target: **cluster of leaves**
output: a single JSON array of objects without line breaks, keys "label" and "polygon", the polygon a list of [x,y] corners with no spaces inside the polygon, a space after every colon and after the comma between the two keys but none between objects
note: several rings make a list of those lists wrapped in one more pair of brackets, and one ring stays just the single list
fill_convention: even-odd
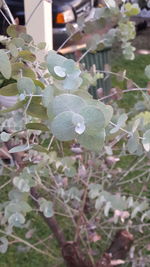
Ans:
[{"label": "cluster of leaves", "polygon": [[[125,58],[128,59],[134,59],[134,53],[135,49],[130,42],[135,38],[136,33],[135,28],[135,23],[129,19],[130,17],[139,14],[140,10],[139,5],[135,3],[132,4],[128,1],[123,1],[105,0],[101,8],[96,8],[93,16],[91,20],[87,22],[81,17],[78,21],[78,30],[74,29],[72,25],[68,25],[68,31],[71,35],[71,38],[74,34],[77,39],[78,35],[87,34],[93,32],[93,36],[87,42],[87,47],[88,51],[101,50],[107,47],[111,47],[112,43],[118,41],[122,43],[121,47]],[[97,34],[98,30],[102,30],[102,34]]]},{"label": "cluster of leaves", "polygon": [[[150,135],[149,124],[144,122],[142,118],[135,116],[135,111],[141,112],[138,105],[129,115],[115,105],[107,105],[100,101],[94,100],[88,92],[89,87],[96,79],[103,76],[88,72],[79,64],[50,50],[43,63],[37,60],[37,53],[45,48],[45,44],[41,43],[36,46],[30,36],[24,33],[18,33],[15,27],[10,26],[7,31],[11,37],[1,41],[5,44],[5,49],[0,50],[0,82],[1,86],[0,93],[2,108],[0,112],[1,127],[0,142],[2,150],[9,148],[6,152],[10,159],[10,166],[6,166],[1,160],[2,171],[1,175],[10,176],[11,189],[7,201],[1,203],[0,210],[0,219],[3,229],[0,233],[6,234],[0,238],[1,244],[0,249],[1,253],[7,252],[8,242],[7,236],[13,237],[12,233],[15,232],[15,227],[26,228],[26,214],[37,210],[47,218],[51,218],[57,215],[61,217],[66,216],[75,226],[75,235],[82,240],[86,240],[85,248],[89,250],[89,242],[95,242],[101,238],[99,234],[101,230],[100,222],[104,224],[107,219],[107,225],[111,229],[112,223],[120,225],[124,224],[130,227],[134,221],[142,222],[150,218],[148,199],[130,193],[126,196],[123,185],[128,183],[128,174],[134,170],[133,165],[126,172],[117,166],[118,159],[115,144],[121,150],[120,157],[126,157],[130,154],[133,158],[140,157],[139,162],[149,157],[150,147]],[[104,21],[113,17],[120,17],[120,22],[117,29],[111,29],[103,39],[97,37],[96,45],[102,48],[105,43],[106,47],[117,36],[123,41],[123,51],[127,58],[133,59],[133,49],[128,41],[134,38],[134,28],[132,23],[127,20],[129,15],[135,15],[138,11],[138,6],[124,3],[121,10],[116,6],[115,1],[106,1],[109,7],[103,7],[97,10],[95,15],[96,21]],[[130,180],[142,181],[143,177],[149,178],[149,169],[148,160],[145,165],[141,167],[138,174]],[[143,93],[143,100],[140,106],[149,113],[150,95]],[[36,200],[30,191],[35,187],[41,196]],[[15,97],[16,104],[5,105],[10,97]],[[149,65],[144,72],[149,76]],[[90,50],[97,48],[90,44]],[[20,154],[21,164],[16,156]],[[32,200],[37,203],[36,209]],[[117,144],[123,138],[123,143]],[[93,25],[88,22],[88,26]],[[137,218],[137,214],[142,215]],[[93,39],[95,44],[95,36]],[[5,187],[5,183],[1,188]]]}]

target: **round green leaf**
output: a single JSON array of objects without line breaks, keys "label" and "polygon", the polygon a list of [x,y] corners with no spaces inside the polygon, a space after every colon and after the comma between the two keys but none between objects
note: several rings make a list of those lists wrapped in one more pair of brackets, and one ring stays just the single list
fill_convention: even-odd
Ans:
[{"label": "round green leaf", "polygon": [[23,39],[18,37],[19,38],[13,38],[11,42],[12,43],[18,48],[23,47],[23,46],[25,43]]},{"label": "round green leaf", "polygon": [[49,85],[43,90],[43,94],[42,101],[44,106],[47,107],[48,107],[48,106],[53,100],[54,89],[53,88],[51,85]]},{"label": "round green leaf", "polygon": [[19,37],[23,39],[26,43],[30,43],[34,40],[33,39],[30,35],[23,32],[22,31],[19,35]]},{"label": "round green leaf", "polygon": [[44,198],[41,198],[39,199],[40,211],[43,212],[44,216],[47,218],[49,218],[53,216],[54,214],[53,207],[53,203],[50,201],[45,200]]},{"label": "round green leaf", "polygon": [[105,118],[105,125],[106,127],[109,123],[111,119],[113,114],[113,110],[112,106],[104,104],[103,102],[93,99],[92,99],[88,100],[88,102],[89,104],[94,106],[101,110]]},{"label": "round green leaf", "polygon": [[16,46],[12,43],[10,43],[8,47],[12,56],[15,57],[19,56],[18,55],[18,50]]},{"label": "round green leaf", "polygon": [[86,102],[80,97],[75,95],[69,94],[62,94],[60,95],[55,97],[53,103],[53,111],[56,115],[62,112],[66,111],[70,111],[78,113],[85,105],[86,107]]},{"label": "round green leaf", "polygon": [[30,94],[34,93],[36,89],[35,85],[32,79],[27,77],[23,77],[19,78],[17,82],[17,86],[19,93],[23,93]]},{"label": "round green leaf", "polygon": [[28,67],[24,64],[21,62],[18,62],[14,63],[10,66],[12,66],[12,78],[17,79],[23,76],[26,77],[28,77],[32,79],[36,79],[36,75],[32,69]]},{"label": "round green leaf", "polygon": [[24,51],[20,51],[18,55],[18,57],[20,57],[24,60],[34,62],[36,60],[36,56],[34,54],[27,50],[22,50]]},{"label": "round green leaf", "polygon": [[55,76],[56,75],[54,71],[54,67],[56,66],[60,66],[60,68],[67,59],[64,57],[60,55],[59,55],[54,51],[49,51],[48,54],[47,59],[48,69],[51,74]]},{"label": "round green leaf", "polygon": [[33,102],[32,101],[28,108],[27,113],[28,114],[32,116],[33,117],[39,118],[43,120],[46,120],[47,118],[47,111],[45,107],[37,103]]},{"label": "round green leaf", "polygon": [[0,135],[0,139],[4,142],[6,142],[10,139],[11,135],[5,132],[2,132]]},{"label": "round green leaf", "polygon": [[80,71],[78,67],[77,69],[77,66],[74,60],[70,59],[67,59],[63,64],[63,66],[67,74],[72,74],[78,76],[76,75],[80,75],[81,71]]},{"label": "round green leaf", "polygon": [[18,94],[17,83],[11,83],[13,84],[9,84],[5,86],[0,89],[0,95],[7,96],[14,96]]},{"label": "round green leaf", "polygon": [[17,25],[9,25],[9,27],[7,29],[7,33],[10,37],[15,38],[13,37],[18,37],[19,34],[17,30]]},{"label": "round green leaf", "polygon": [[78,89],[82,83],[82,81],[83,81],[81,77],[77,77],[72,74],[70,75],[68,75],[65,79],[64,81],[63,79],[63,86],[64,90],[71,91],[73,91],[78,90]]},{"label": "round green leaf", "polygon": [[74,113],[70,111],[66,111],[57,115],[54,119],[51,124],[51,129],[52,133],[58,140],[63,141],[67,141],[72,140],[74,139],[76,135],[75,130],[75,126],[72,121],[72,120]]},{"label": "round green leaf", "polygon": [[96,135],[104,128],[105,124],[105,118],[103,112],[99,109],[93,106],[87,105],[89,106],[85,106],[80,112],[80,115],[82,115],[84,119],[86,129],[86,133],[90,134],[88,135],[92,135],[96,134]]},{"label": "round green leaf", "polygon": [[2,74],[6,79],[10,79],[11,75],[11,65],[8,57],[5,51],[4,50],[0,50],[0,71]]},{"label": "round green leaf", "polygon": [[82,146],[87,149],[97,152],[101,152],[99,151],[103,148],[105,137],[105,131],[104,129],[100,129],[102,130],[96,135],[89,135],[86,131],[82,134],[79,136],[78,136],[77,140],[80,144]]},{"label": "round green leaf", "polygon": [[20,225],[25,223],[25,219],[23,215],[20,213],[17,212],[13,214],[9,217],[8,222],[10,225],[14,226],[19,227]]},{"label": "round green leaf", "polygon": [[13,182],[14,185],[22,192],[29,192],[30,191],[30,187],[28,181],[22,178],[18,177],[14,177]]},{"label": "round green leaf", "polygon": [[71,166],[70,168],[66,168],[65,171],[65,175],[70,178],[72,177],[76,177],[75,176],[77,172],[75,168],[76,167]]}]

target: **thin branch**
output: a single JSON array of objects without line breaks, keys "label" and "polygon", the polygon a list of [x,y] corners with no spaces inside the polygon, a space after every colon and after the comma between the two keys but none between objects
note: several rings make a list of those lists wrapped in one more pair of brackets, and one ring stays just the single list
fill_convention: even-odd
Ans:
[{"label": "thin branch", "polygon": [[[117,76],[118,76],[125,79],[125,80],[129,81],[131,80],[127,77],[125,76],[121,77],[123,76],[121,74],[109,71],[105,71],[104,69],[104,71],[101,70],[97,72],[111,74]],[[135,87],[139,89],[144,96],[146,96],[146,99],[147,97],[146,93],[142,90],[141,89],[133,80],[132,83]]]},{"label": "thin branch", "polygon": [[0,234],[1,233],[14,239],[20,242],[33,249],[39,253],[40,253],[56,260],[53,256],[54,255],[52,255],[49,253],[45,252],[40,249],[36,248],[35,246],[23,239],[13,234],[9,234],[6,232],[2,230],[0,230]]},{"label": "thin branch", "polygon": [[9,180],[2,185],[0,186],[0,190],[4,188],[6,186],[12,182],[11,178],[10,180]]},{"label": "thin branch", "polygon": [[[122,90],[123,93],[126,93],[136,91],[150,91],[146,88],[134,88],[130,89]],[[110,94],[99,99],[97,100],[101,101],[112,97],[118,94],[117,93],[117,92]]]},{"label": "thin branch", "polygon": [[[49,218],[46,218],[43,214],[42,212],[39,212],[44,219],[47,224],[53,233],[56,239],[60,245],[61,246],[63,246],[65,242],[65,238],[63,233],[61,229],[60,229],[55,217],[54,216]],[[39,205],[38,200],[39,196],[38,193],[37,193],[35,188],[31,188],[31,195],[32,195],[34,199],[36,199],[35,203],[38,208],[39,208]]]}]

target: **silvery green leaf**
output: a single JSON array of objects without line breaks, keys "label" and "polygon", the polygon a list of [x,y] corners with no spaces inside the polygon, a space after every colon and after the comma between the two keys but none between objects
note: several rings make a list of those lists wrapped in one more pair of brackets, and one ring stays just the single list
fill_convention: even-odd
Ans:
[{"label": "silvery green leaf", "polygon": [[[113,115],[113,110],[112,106],[108,105],[105,104],[99,101],[96,101],[96,107],[100,109],[102,111],[105,118],[105,125],[106,127],[109,123]],[[93,104],[94,106],[94,103]]]},{"label": "silvery green leaf", "polygon": [[10,149],[9,152],[10,153],[16,153],[26,151],[32,148],[32,146],[24,145],[19,145],[21,146],[16,146]]},{"label": "silvery green leaf", "polygon": [[149,208],[149,204],[145,201],[143,201],[143,202],[134,208],[132,212],[131,217],[132,219],[135,218],[138,212],[142,212],[148,208]]},{"label": "silvery green leaf", "polygon": [[95,208],[96,210],[100,210],[105,202],[105,199],[103,195],[101,196],[99,196],[96,200],[95,204]]},{"label": "silvery green leaf", "polygon": [[18,50],[16,46],[17,45],[15,45],[12,43],[10,43],[8,47],[12,56],[15,57],[19,56],[18,55]]},{"label": "silvery green leaf", "polygon": [[139,135],[137,131],[133,133],[133,137],[132,135],[128,140],[127,144],[127,148],[130,154],[131,152],[131,154],[134,153],[136,151],[137,151],[139,144]]},{"label": "silvery green leaf", "polygon": [[24,215],[32,210],[31,206],[26,202],[24,201],[20,201],[19,204],[21,208],[21,210]]},{"label": "silvery green leaf", "polygon": [[80,97],[72,94],[62,94],[55,97],[53,103],[53,111],[56,115],[62,112],[67,111],[72,111],[78,113],[86,104],[86,103],[83,98]]},{"label": "silvery green leaf", "polygon": [[47,107],[51,104],[53,100],[54,88],[50,85],[48,85],[42,92],[43,96],[42,97],[42,101],[44,106]]},{"label": "silvery green leaf", "polygon": [[127,200],[128,208],[130,208],[134,206],[134,202],[133,197],[129,197]]},{"label": "silvery green leaf", "polygon": [[26,201],[28,197],[28,194],[27,193],[23,193],[19,191],[19,190],[15,188],[16,189],[11,190],[8,194],[10,200],[20,201],[18,202],[22,201]]},{"label": "silvery green leaf", "polygon": [[65,173],[66,176],[72,178],[70,177],[74,177],[76,174],[77,173],[75,167],[71,166],[70,168],[66,168],[64,173]]},{"label": "silvery green leaf", "polygon": [[104,214],[107,218],[108,217],[110,209],[112,208],[111,202],[108,201],[105,206],[104,209]]},{"label": "silvery green leaf", "polygon": [[76,187],[71,187],[66,193],[69,200],[73,200],[74,199],[78,201],[80,201],[82,195],[82,191],[80,190]]},{"label": "silvery green leaf", "polygon": [[25,94],[23,93],[30,94],[31,94],[35,92],[36,90],[36,89],[35,85],[32,79],[27,77],[22,77],[18,79],[17,83],[17,87],[19,92]]},{"label": "silvery green leaf", "polygon": [[144,148],[148,153],[150,150],[150,130],[148,130],[144,133],[143,137],[142,142]]},{"label": "silvery green leaf", "polygon": [[93,99],[89,99],[91,100],[88,100],[89,105],[91,105],[99,109],[100,109],[104,116],[105,120],[105,125],[106,127],[109,123],[113,115],[113,110],[112,106],[104,104],[103,102]]},{"label": "silvery green leaf", "polygon": [[10,140],[11,135],[5,132],[2,132],[0,135],[0,139],[4,142],[8,142],[6,141]]},{"label": "silvery green leaf", "polygon": [[74,77],[74,75],[72,74],[68,76],[64,79],[66,80],[63,80],[63,89],[69,91],[73,91],[78,90],[78,89],[81,85],[83,81],[81,77]]},{"label": "silvery green leaf", "polygon": [[63,67],[63,63],[67,60],[66,58],[62,56],[57,54],[55,51],[52,50],[48,52],[47,60],[48,68],[49,72],[55,77],[56,77],[55,70],[54,72],[54,67],[57,66]]},{"label": "silvery green leaf", "polygon": [[72,116],[73,118],[74,113],[70,111],[64,111],[56,116],[53,120],[51,124],[51,131],[52,133],[58,140],[63,141],[67,141],[75,139],[76,135],[75,130],[75,126],[72,121]]},{"label": "silvery green leaf", "polygon": [[105,135],[105,130],[103,129],[102,128],[100,132],[99,130],[99,133],[93,135],[89,135],[85,129],[85,132],[77,137],[77,141],[81,144],[80,145],[87,149],[92,150],[96,152],[100,152],[104,145]]},{"label": "silvery green leaf", "polygon": [[23,224],[25,223],[25,219],[23,215],[21,213],[17,212],[13,214],[9,217],[8,222],[10,225],[18,227]]},{"label": "silvery green leaf", "polygon": [[145,218],[150,219],[150,210],[149,210],[145,212],[144,213],[141,218],[142,223],[143,222]]},{"label": "silvery green leaf", "polygon": [[79,76],[81,72],[77,66],[74,60],[71,59],[67,59],[63,64],[63,66],[67,74],[71,74]]},{"label": "silvery green leaf", "polygon": [[80,115],[84,118],[84,121],[86,129],[86,133],[90,135],[98,135],[100,131],[104,128],[105,124],[105,119],[104,115],[102,111],[96,107],[89,105],[84,107],[83,108],[80,112],[79,111]]},{"label": "silvery green leaf", "polygon": [[12,42],[17,48],[24,47],[22,46],[26,43],[25,42],[22,38],[18,37],[19,38],[14,38],[11,40],[11,44]]},{"label": "silvery green leaf", "polygon": [[7,239],[4,237],[0,237],[0,253],[4,254],[4,252],[5,254],[8,248],[8,244],[9,244]]},{"label": "silvery green leaf", "polygon": [[132,127],[132,132],[134,133],[137,129],[139,126],[141,122],[141,118],[139,118],[135,120]]},{"label": "silvery green leaf", "polygon": [[46,199],[42,198],[39,199],[40,211],[43,212],[44,216],[47,218],[49,218],[53,216],[54,215],[53,204],[51,201],[47,201]]},{"label": "silvery green leaf", "polygon": [[101,194],[105,198],[106,202],[110,202],[111,204],[112,209],[117,210],[115,209],[119,210],[123,210],[127,208],[127,204],[124,198],[117,195],[114,195],[106,191],[102,191]]},{"label": "silvery green leaf", "polygon": [[14,185],[22,192],[29,192],[30,191],[30,187],[28,181],[20,177],[14,177],[13,182]]},{"label": "silvery green leaf", "polygon": [[0,71],[2,74],[6,79],[10,79],[11,75],[11,66],[8,56],[5,51],[1,49],[0,52]]},{"label": "silvery green leaf", "polygon": [[89,191],[89,196],[92,200],[93,199],[100,196],[100,192],[102,191],[102,185],[98,184],[91,183],[91,185],[90,183],[88,187]]},{"label": "silvery green leaf", "polygon": [[117,130],[118,132],[120,128],[124,126],[126,121],[128,118],[129,117],[125,114],[121,114],[121,116],[120,116],[116,125],[113,129],[110,130],[111,135],[112,134],[117,132]]}]

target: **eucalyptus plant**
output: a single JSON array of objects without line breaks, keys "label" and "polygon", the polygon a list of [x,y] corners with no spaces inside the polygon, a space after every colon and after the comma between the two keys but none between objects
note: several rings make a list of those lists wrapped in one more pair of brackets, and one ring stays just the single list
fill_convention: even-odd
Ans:
[{"label": "eucalyptus plant", "polygon": [[[120,108],[111,99],[117,92],[99,99],[93,99],[88,90],[90,85],[95,83],[97,79],[102,78],[105,71],[93,70],[87,71],[83,65],[59,54],[55,51],[49,51],[43,62],[37,60],[37,54],[45,49],[45,43],[35,44],[31,36],[27,34],[18,32],[16,26],[9,26],[8,31],[9,37],[1,37],[1,42],[6,47],[0,50],[0,89],[1,105],[0,116],[1,126],[0,141],[2,158],[0,162],[1,168],[1,181],[4,180],[0,187],[1,192],[8,187],[8,198],[0,203],[0,242],[0,252],[5,254],[12,240],[23,243],[27,247],[48,256],[53,265],[65,266],[61,257],[54,256],[55,252],[51,252],[51,246],[47,240],[40,243],[41,246],[35,245],[27,240],[27,236],[34,237],[32,216],[36,216],[37,221],[40,215],[48,225],[52,233],[62,249],[62,254],[67,266],[83,267],[90,266],[116,266],[120,264],[125,264],[124,257],[114,258],[108,252],[106,265],[102,265],[103,256],[101,259],[99,248],[105,252],[107,245],[107,240],[111,238],[116,229],[124,229],[132,231],[135,225],[141,229],[148,226],[148,220],[150,219],[149,200],[144,191],[141,183],[148,187],[149,175],[150,131],[149,124],[145,119],[145,112],[149,112],[150,95],[148,89],[141,89],[133,82],[133,91],[141,91],[143,100],[137,103],[129,112]],[[108,20],[117,23],[117,27],[110,29],[102,36],[94,35],[92,41],[87,44],[87,51],[100,50],[108,46],[118,38],[122,43],[123,53],[127,59],[134,59],[134,49],[129,41],[135,37],[135,28],[129,17],[139,12],[138,4],[124,3],[119,7],[113,0],[105,1],[107,5],[96,9],[92,21],[83,24],[79,21],[79,27],[85,33],[94,27],[103,27]],[[122,73],[115,73],[117,77],[128,83],[129,79]],[[145,73],[150,79],[150,65],[145,68]],[[130,189],[130,185],[134,186],[136,181],[135,194]],[[133,248],[130,254],[130,261],[133,262]],[[123,165],[126,158],[127,170]],[[142,111],[144,115],[144,119],[139,115]],[[128,236],[131,242],[133,238],[132,235]],[[70,233],[69,238],[67,233],[68,229]],[[44,244],[48,244],[45,250]],[[115,75],[109,71],[109,74]]]}]

